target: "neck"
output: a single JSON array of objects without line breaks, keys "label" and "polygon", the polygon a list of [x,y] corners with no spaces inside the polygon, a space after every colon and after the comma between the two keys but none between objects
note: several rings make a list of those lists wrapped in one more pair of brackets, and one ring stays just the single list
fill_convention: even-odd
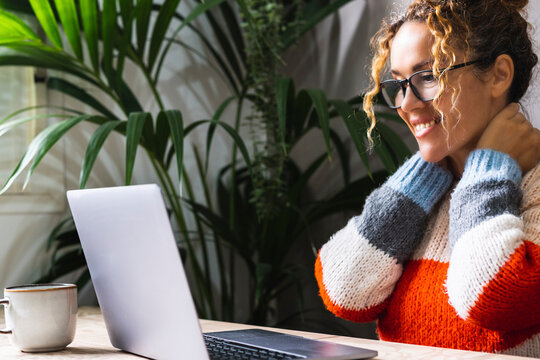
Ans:
[{"label": "neck", "polygon": [[469,155],[475,148],[475,146],[469,146],[461,149],[448,156],[448,167],[456,179],[460,179],[464,171],[465,167],[466,161]]}]

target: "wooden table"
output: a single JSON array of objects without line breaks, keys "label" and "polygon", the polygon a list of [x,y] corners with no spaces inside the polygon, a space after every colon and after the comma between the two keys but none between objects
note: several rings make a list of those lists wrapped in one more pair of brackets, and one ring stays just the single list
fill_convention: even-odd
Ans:
[{"label": "wooden table", "polygon": [[[34,354],[21,352],[11,345],[7,335],[0,335],[0,359],[54,359],[58,358],[77,359],[143,359],[134,355],[122,352],[112,347],[109,341],[101,313],[98,308],[79,308],[77,329],[74,341],[67,349],[57,352]],[[491,354],[421,346],[387,342],[357,338],[305,332],[279,329],[272,330],[306,337],[377,350],[379,354],[375,359],[401,359],[405,360],[414,359],[486,359],[502,360],[521,359],[530,359],[532,358]],[[248,325],[205,320],[200,320],[201,326],[204,332],[241,329],[252,327]],[[0,312],[0,327],[4,327],[3,318],[3,312]]]}]

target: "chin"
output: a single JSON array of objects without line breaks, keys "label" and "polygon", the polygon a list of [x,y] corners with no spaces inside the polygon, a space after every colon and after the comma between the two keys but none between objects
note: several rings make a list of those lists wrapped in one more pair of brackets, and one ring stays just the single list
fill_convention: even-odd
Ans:
[{"label": "chin", "polygon": [[425,161],[435,163],[440,161],[444,159],[447,155],[446,153],[441,151],[440,147],[422,146],[422,144],[419,144],[420,155]]}]

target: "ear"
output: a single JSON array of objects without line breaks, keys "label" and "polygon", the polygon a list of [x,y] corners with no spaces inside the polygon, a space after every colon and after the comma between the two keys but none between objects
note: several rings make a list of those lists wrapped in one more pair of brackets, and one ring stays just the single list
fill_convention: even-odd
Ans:
[{"label": "ear", "polygon": [[514,76],[514,66],[512,58],[506,54],[502,54],[497,57],[495,61],[491,70],[492,77],[491,80],[491,95],[496,98],[506,96],[511,86]]}]

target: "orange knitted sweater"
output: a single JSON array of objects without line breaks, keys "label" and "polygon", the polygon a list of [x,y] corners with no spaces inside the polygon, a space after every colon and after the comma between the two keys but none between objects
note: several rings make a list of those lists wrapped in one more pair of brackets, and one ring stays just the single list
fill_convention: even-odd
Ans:
[{"label": "orange knitted sweater", "polygon": [[361,322],[377,320],[379,337],[383,340],[450,348],[538,357],[540,353],[540,164],[522,178],[516,162],[506,155],[489,150],[477,150],[469,156],[462,179],[456,183],[448,173],[434,165],[423,161],[418,154],[412,158],[367,199],[362,214],[350,220],[346,227],[334,235],[320,251],[315,266],[315,272],[323,302],[338,317]]}]

